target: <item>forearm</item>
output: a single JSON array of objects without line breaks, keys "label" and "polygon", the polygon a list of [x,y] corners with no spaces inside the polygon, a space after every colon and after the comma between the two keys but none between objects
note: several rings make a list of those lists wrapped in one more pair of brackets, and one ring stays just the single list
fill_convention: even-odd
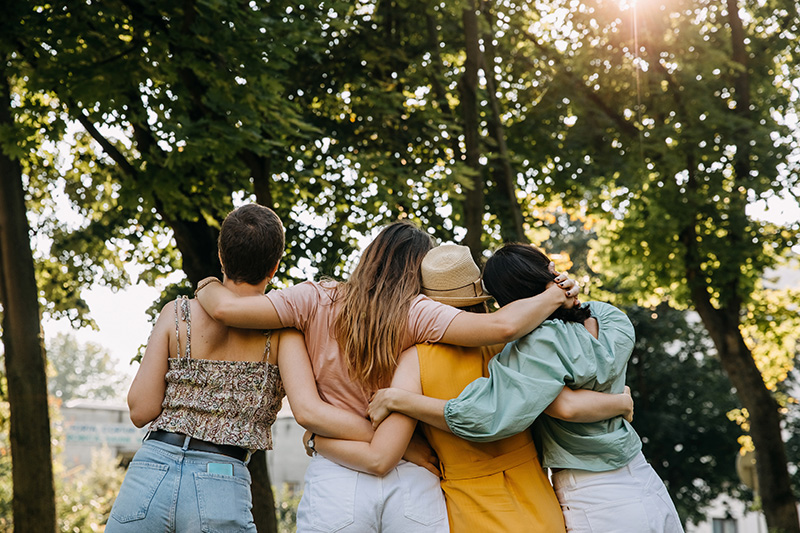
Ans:
[{"label": "forearm", "polygon": [[571,422],[582,423],[595,422],[621,416],[626,416],[633,411],[633,402],[630,394],[612,394],[583,389],[573,390],[566,387],[544,412],[549,416]]},{"label": "forearm", "polygon": [[283,326],[271,301],[265,296],[240,296],[219,283],[214,282],[208,283],[208,278],[200,282],[201,289],[196,292],[197,300],[208,314],[216,320],[230,327],[253,329],[277,329]]},{"label": "forearm", "polygon": [[452,321],[441,338],[441,342],[462,346],[481,346],[495,344],[504,344],[517,339],[532,331],[543,322],[557,309],[567,301],[566,293],[558,286],[554,285],[542,293],[536,296],[515,301],[508,304],[496,312],[487,314],[480,314],[464,312],[457,315]]},{"label": "forearm", "polygon": [[337,463],[362,472],[380,476],[384,475],[397,465],[406,449],[413,433],[416,421],[399,414],[392,414],[379,428],[371,442],[365,442],[317,437],[315,448],[318,453]]},{"label": "forearm", "polygon": [[401,413],[429,425],[445,431],[450,432],[444,417],[444,408],[447,400],[433,398],[401,389],[391,389],[392,393],[389,397],[389,410]]},{"label": "forearm", "polygon": [[372,440],[374,433],[372,426],[368,419],[362,417],[350,411],[330,405],[322,400],[303,408],[301,416],[294,412],[296,420],[301,426],[319,436],[352,441],[363,441],[368,442]]},{"label": "forearm", "polygon": [[390,458],[383,454],[368,442],[334,439],[317,436],[315,448],[317,452],[329,460],[346,467],[373,475],[382,476],[397,464],[402,457]]},{"label": "forearm", "polygon": [[494,342],[509,342],[517,339],[532,331],[542,323],[568,300],[564,291],[556,285],[552,286],[542,293],[534,297],[517,300],[506,305],[491,315],[502,321],[511,329],[511,337]]}]

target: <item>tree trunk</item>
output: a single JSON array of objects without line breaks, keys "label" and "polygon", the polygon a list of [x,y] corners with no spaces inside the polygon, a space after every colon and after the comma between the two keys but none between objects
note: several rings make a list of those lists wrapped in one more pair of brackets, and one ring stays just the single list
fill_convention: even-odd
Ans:
[{"label": "tree trunk", "polygon": [[464,239],[464,244],[469,247],[475,260],[480,264],[481,259],[484,206],[484,185],[480,160],[480,145],[477,95],[480,54],[478,28],[478,19],[474,2],[470,0],[468,9],[463,10],[462,15],[464,30],[466,55],[465,70],[459,84],[461,99],[460,109],[464,128],[465,150],[466,163],[473,172],[471,187],[466,188],[463,205],[464,223],[467,233]]},{"label": "tree trunk", "polygon": [[[8,396],[10,407],[10,443],[12,459],[13,499],[13,516],[15,532],[56,532],[55,498],[53,485],[51,441],[45,368],[45,356],[35,276],[20,165],[0,151],[0,295],[3,307],[3,336]],[[0,124],[4,129],[13,130],[14,124],[10,103],[10,92],[7,79],[4,75],[0,83]]]},{"label": "tree trunk", "polygon": [[[740,306],[735,287],[731,287],[734,297],[729,308],[723,309],[724,319],[715,321],[703,318],[721,355],[723,365],[737,391],[739,397],[749,413],[750,432],[755,448],[759,494],[769,530],[784,533],[800,533],[800,520],[787,466],[787,458],[781,432],[781,422],[778,405],[767,388],[739,329]],[[735,179],[741,185],[730,198],[736,215],[730,218],[730,233],[733,239],[740,242],[747,238],[746,198],[743,192],[751,180],[750,139],[755,136],[749,126],[752,122],[748,52],[737,0],[726,0],[732,47],[732,59],[743,67],[734,77],[735,96],[737,104],[733,112],[741,119],[742,128],[736,132],[734,140],[737,147],[734,163]]]},{"label": "tree trunk", "polygon": [[[164,221],[173,231],[174,237],[182,258],[182,269],[193,286],[209,275],[222,276],[217,253],[217,244],[218,230],[210,226],[202,216],[195,221],[190,221],[171,216],[170,211],[154,191],[151,199],[157,211]],[[264,467],[251,470],[253,482],[252,486],[253,514],[256,526],[259,531],[273,532],[277,530],[277,521],[274,505],[274,497],[270,484],[265,459]],[[118,164],[120,168],[136,180],[138,176],[138,171],[115,146],[107,140],[86,115],[79,112],[77,118],[108,155]],[[253,176],[260,181],[256,191],[260,202],[271,201],[271,196],[267,195],[269,188],[263,181],[263,176],[257,174]],[[149,133],[144,125],[137,129],[137,147],[142,151],[148,149],[138,144],[149,144]],[[250,163],[253,171],[258,170],[256,159],[248,156],[245,160]],[[266,163],[261,161],[262,168],[266,169]]]},{"label": "tree trunk", "polygon": [[248,466],[250,471],[252,480],[253,514],[254,520],[259,533],[277,533],[277,520],[275,510],[275,502],[270,480],[267,464],[266,456],[266,452],[262,450],[254,453]]},{"label": "tree trunk", "polygon": [[[723,367],[736,390],[737,395],[749,414],[750,432],[755,448],[759,492],[769,531],[785,533],[800,533],[796,502],[791,489],[791,484],[787,468],[787,458],[781,432],[779,406],[765,385],[752,356],[743,339],[739,330],[738,320],[722,320],[706,312],[700,312],[701,317],[712,338],[719,353]],[[738,316],[737,312],[716,311],[714,315],[725,314],[729,316]]]},{"label": "tree trunk", "polygon": [[[483,38],[485,51],[482,55],[482,66],[487,84],[487,98],[490,105],[489,132],[494,141],[496,152],[493,157],[492,176],[495,187],[498,191],[500,200],[495,209],[495,213],[501,222],[501,235],[504,241],[524,242],[528,241],[525,235],[524,220],[520,204],[516,196],[516,179],[511,163],[507,147],[505,131],[502,123],[500,103],[498,99],[494,71],[495,50],[492,40],[491,32]],[[494,21],[488,3],[483,2],[481,10],[490,27],[494,29]]]},{"label": "tree trunk", "polygon": [[694,227],[690,226],[681,237],[687,249],[687,279],[694,305],[715,345],[723,367],[736,391],[738,398],[749,413],[750,432],[756,451],[756,469],[761,500],[769,530],[778,533],[800,533],[796,502],[792,492],[787,466],[787,458],[781,432],[780,418],[777,403],[766,386],[750,351],[746,345],[740,331],[738,298],[726,308],[718,309],[713,306],[702,278],[699,253],[696,246],[697,238]]}]

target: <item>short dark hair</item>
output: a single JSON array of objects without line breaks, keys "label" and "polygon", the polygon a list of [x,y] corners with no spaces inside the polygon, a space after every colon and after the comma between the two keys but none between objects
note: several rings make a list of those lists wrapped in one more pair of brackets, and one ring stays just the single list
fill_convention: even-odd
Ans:
[{"label": "short dark hair", "polygon": [[280,219],[272,209],[258,204],[246,204],[230,212],[223,221],[218,240],[218,246],[223,267],[227,277],[235,282],[244,282],[250,284],[257,284],[264,280],[278,263],[284,252],[284,235],[283,226]]},{"label": "short dark hair", "polygon": [[[533,246],[525,244],[512,243],[505,245],[496,251],[486,263],[483,274],[483,281],[489,293],[493,296],[500,306],[504,306],[512,301],[537,295],[545,291],[548,283],[553,281],[556,276],[549,271],[550,260],[545,253]],[[558,319],[569,322],[583,322],[592,315],[588,306],[584,305],[570,309],[560,308],[554,312],[548,319]]]}]

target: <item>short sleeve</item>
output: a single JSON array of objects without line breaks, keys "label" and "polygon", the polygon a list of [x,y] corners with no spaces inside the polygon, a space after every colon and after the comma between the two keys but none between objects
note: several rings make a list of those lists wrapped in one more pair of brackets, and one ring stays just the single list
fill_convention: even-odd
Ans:
[{"label": "short sleeve", "polygon": [[409,310],[409,317],[408,330],[412,340],[411,344],[434,343],[440,340],[456,315],[464,311],[448,305],[437,302],[423,295],[419,295],[413,300]]},{"label": "short sleeve", "polygon": [[321,295],[316,283],[312,282],[304,282],[289,288],[270,291],[267,296],[274,306],[283,326],[295,328],[303,332],[307,330],[310,319],[317,310]]}]

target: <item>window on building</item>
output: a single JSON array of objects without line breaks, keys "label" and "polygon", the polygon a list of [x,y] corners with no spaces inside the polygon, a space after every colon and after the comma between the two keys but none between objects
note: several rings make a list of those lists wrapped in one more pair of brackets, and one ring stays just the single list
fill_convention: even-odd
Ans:
[{"label": "window on building", "polygon": [[737,523],[734,518],[712,518],[712,529],[713,533],[738,533]]}]

